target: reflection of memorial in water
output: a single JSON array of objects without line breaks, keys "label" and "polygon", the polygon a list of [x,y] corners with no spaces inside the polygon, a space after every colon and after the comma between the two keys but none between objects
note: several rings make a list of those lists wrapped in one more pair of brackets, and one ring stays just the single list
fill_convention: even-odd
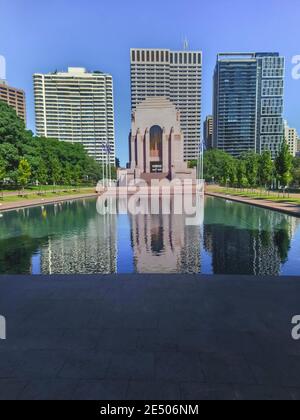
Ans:
[{"label": "reflection of memorial in water", "polygon": [[148,214],[149,203],[144,199],[141,200],[140,205],[146,205],[145,214],[130,215],[132,242],[134,257],[135,271],[139,273],[170,273],[174,272],[183,273],[199,273],[201,270],[200,250],[201,246],[201,235],[203,224],[204,205],[202,196],[197,202],[197,217],[192,220],[193,224],[189,226],[187,222],[190,216],[185,216],[174,214],[174,197],[170,197],[170,214]]},{"label": "reflection of memorial in water", "polygon": [[49,237],[47,246],[43,247],[41,251],[41,270],[43,274],[75,274],[77,273],[90,274],[100,273],[105,274],[117,272],[117,264],[116,260],[117,256],[116,231],[116,215],[99,215],[96,211],[94,202],[88,204],[89,209],[86,209],[86,218],[82,229],[75,229],[70,231],[65,235]]},{"label": "reflection of memorial in water", "polygon": [[282,213],[270,211],[222,200],[215,201],[207,197],[206,202],[204,233],[204,247],[212,256],[213,273],[218,274],[240,274],[263,275],[280,275],[282,265],[286,262],[292,239],[299,224],[299,220]]},{"label": "reflection of memorial in water", "polygon": [[[171,198],[163,194],[158,200],[159,204],[158,211],[152,211],[147,198],[141,197],[131,208],[138,210],[138,215],[127,211],[132,197],[114,199],[110,208],[110,200],[97,201],[97,210],[95,200],[82,200],[4,213],[0,219],[0,273],[7,274],[48,274],[113,273],[117,272],[128,273],[140,272],[181,273],[252,274],[256,275],[299,274],[299,254],[300,220],[284,214],[246,205],[208,197],[205,200],[205,221],[204,219],[203,198],[199,198],[197,218],[191,217],[175,210],[177,195]],[[164,210],[169,207],[170,211],[162,212],[162,201],[165,201]],[[104,214],[98,214],[101,207],[107,210]]]}]

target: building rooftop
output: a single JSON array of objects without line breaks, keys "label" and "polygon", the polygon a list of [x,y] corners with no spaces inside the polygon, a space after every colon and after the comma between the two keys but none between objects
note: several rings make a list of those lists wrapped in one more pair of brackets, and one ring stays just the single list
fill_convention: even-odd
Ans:
[{"label": "building rooftop", "polygon": [[[98,70],[94,71],[89,71],[85,68],[81,67],[68,67],[68,71],[60,71],[56,70],[47,74],[49,76],[54,76],[75,77],[85,77],[100,76],[102,75],[107,76],[111,76],[108,74]],[[35,75],[43,75],[43,73],[35,73]]]}]

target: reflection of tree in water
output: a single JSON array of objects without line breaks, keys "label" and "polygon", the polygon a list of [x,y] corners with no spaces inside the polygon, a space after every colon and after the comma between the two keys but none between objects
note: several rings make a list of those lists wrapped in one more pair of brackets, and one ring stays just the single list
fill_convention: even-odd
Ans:
[{"label": "reflection of tree in water", "polygon": [[204,237],[204,245],[206,250],[212,254],[214,272],[217,274],[235,274],[276,275],[280,273],[281,269],[281,265],[287,261],[291,239],[298,222],[293,218],[281,213],[266,210],[242,204],[227,202],[224,200],[214,200],[208,199],[206,202],[205,214]]},{"label": "reflection of tree in water", "polygon": [[[31,273],[31,257],[35,254],[40,255],[40,266],[43,273],[116,273],[116,216],[101,216],[96,212],[95,199],[22,210],[3,214],[0,220],[1,237],[0,242],[0,273]],[[286,215],[245,205],[207,198],[205,207],[204,248],[212,254],[213,271],[217,274],[278,274],[281,270],[281,265],[287,261],[292,237],[299,221]],[[139,272],[182,272],[197,273],[201,271],[200,248],[202,232],[202,222],[195,226],[186,226],[183,216],[141,215],[130,217],[131,237],[135,270]],[[131,246],[127,242],[121,246]]]},{"label": "reflection of tree in water", "polygon": [[[53,206],[39,207],[4,213],[0,220],[1,232],[0,253],[0,273],[28,273],[31,269],[31,256],[40,250],[43,273],[94,272],[115,272],[115,249],[114,236],[104,235],[104,230],[109,224],[104,217],[97,213],[95,200],[86,200],[63,203]],[[113,223],[109,225],[114,229]],[[51,271],[49,269],[51,261]]]},{"label": "reflection of tree in water", "polygon": [[95,217],[95,201],[78,202],[74,201],[53,206],[37,207],[28,209],[24,209],[14,212],[4,213],[0,222],[1,226],[1,238],[5,239],[23,236],[27,236],[33,238],[43,238],[47,239],[49,236],[64,235],[69,233],[75,230],[80,231],[84,230],[89,219]]},{"label": "reflection of tree in water", "polygon": [[287,262],[288,258],[288,253],[290,249],[291,238],[290,237],[289,230],[290,226],[287,220],[283,220],[278,228],[275,233],[274,238],[275,243],[278,249],[279,254],[281,259],[282,264],[283,263]]},{"label": "reflection of tree in water", "polygon": [[38,251],[39,247],[46,243],[42,240],[34,240],[27,236],[22,236],[17,238],[18,247],[16,247],[16,238],[11,238],[4,240],[0,240],[0,274],[31,274],[31,259],[32,255]]}]

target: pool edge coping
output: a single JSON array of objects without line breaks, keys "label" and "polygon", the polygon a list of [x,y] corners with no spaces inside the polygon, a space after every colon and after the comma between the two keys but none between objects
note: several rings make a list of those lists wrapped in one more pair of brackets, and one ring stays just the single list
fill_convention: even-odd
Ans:
[{"label": "pool edge coping", "polygon": [[46,200],[33,203],[34,199],[33,201],[27,203],[22,201],[16,203],[10,207],[2,208],[0,205],[0,214],[3,213],[22,209],[40,207],[46,205],[56,204],[64,202],[72,201],[76,200],[94,198],[98,197],[98,193],[88,193],[90,194],[74,195],[66,196],[62,197],[58,197],[50,199],[46,199]]}]

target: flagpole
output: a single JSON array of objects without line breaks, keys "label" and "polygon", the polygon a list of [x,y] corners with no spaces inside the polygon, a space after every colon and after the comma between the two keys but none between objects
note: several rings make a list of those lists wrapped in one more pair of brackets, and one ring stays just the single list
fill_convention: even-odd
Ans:
[{"label": "flagpole", "polygon": [[110,187],[111,185],[111,169],[110,154],[110,145],[108,142],[108,152],[109,168],[109,175]]},{"label": "flagpole", "polygon": [[107,188],[108,173],[108,155],[107,146],[107,142],[106,145],[106,186]]},{"label": "flagpole", "polygon": [[[104,169],[105,162],[104,164],[104,160],[102,157],[102,184],[104,187],[105,172],[105,167]],[[103,145],[103,138],[102,141],[102,151],[104,150]]]}]

